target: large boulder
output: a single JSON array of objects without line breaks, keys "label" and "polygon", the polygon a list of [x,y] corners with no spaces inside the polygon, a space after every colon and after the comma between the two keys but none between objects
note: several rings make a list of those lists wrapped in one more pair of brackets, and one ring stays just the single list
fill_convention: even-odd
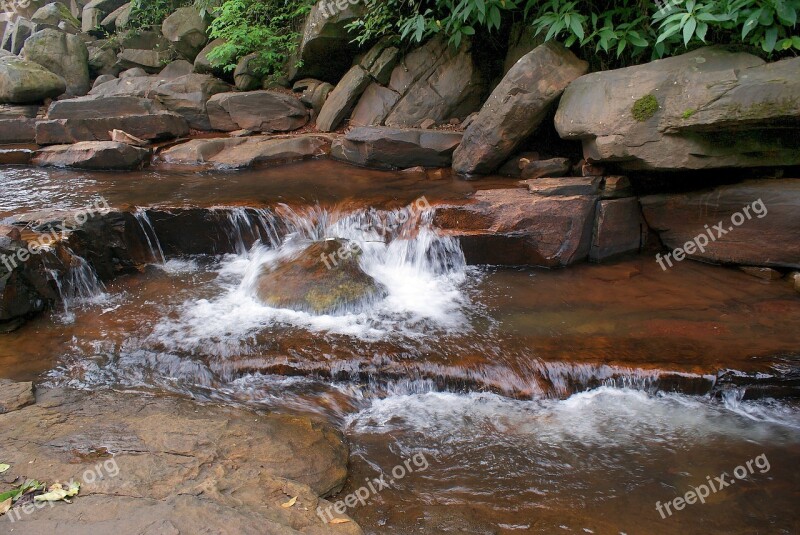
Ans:
[{"label": "large boulder", "polygon": [[568,87],[562,98],[554,123],[562,138],[582,140],[585,158],[597,162],[618,162],[621,167],[630,169],[673,170],[786,165],[800,164],[800,100],[791,96],[800,94],[800,57],[767,64],[756,56],[711,47],[696,50],[683,55],[623,69],[594,73],[581,77]]},{"label": "large boulder", "polygon": [[509,158],[521,143],[535,132],[565,88],[574,80],[587,72],[588,64],[578,58],[562,45],[554,41],[549,41],[530,52],[517,61],[494,90],[465,132],[462,144],[455,152],[453,159],[454,170],[461,174],[492,173]]},{"label": "large boulder", "polygon": [[350,113],[361,95],[372,80],[367,71],[357,64],[351,68],[329,95],[321,110],[316,123],[317,129],[323,132],[329,132],[335,130]]},{"label": "large boulder", "polygon": [[[350,66],[358,48],[352,41],[353,37],[345,27],[366,13],[366,5],[362,3],[341,3],[331,9],[330,2],[319,2],[313,6],[304,24],[300,42],[295,54],[290,62],[289,79],[294,80],[308,77],[320,79],[335,84]],[[339,9],[343,5],[346,9]]]},{"label": "large boulder", "polygon": [[264,265],[255,284],[255,292],[258,300],[267,305],[280,308],[285,308],[317,314],[333,314],[357,310],[360,306],[383,295],[384,291],[380,284],[362,270],[359,264],[360,251],[357,244],[340,239],[329,239],[310,243],[307,247],[282,256],[274,263]]},{"label": "large boulder", "polygon": [[82,26],[81,28],[83,32],[91,32],[99,28],[104,18],[127,3],[126,0],[92,0],[83,6],[81,20]]},{"label": "large boulder", "polygon": [[0,57],[0,103],[34,103],[43,101],[44,99],[57,97],[66,91],[66,82],[62,77],[55,74],[36,63],[14,56]]},{"label": "large boulder", "polygon": [[42,66],[65,79],[67,95],[73,96],[85,95],[90,89],[88,57],[88,49],[80,37],[52,29],[45,29],[35,33],[26,41],[22,53],[23,57]]},{"label": "large boulder", "polygon": [[332,148],[332,155],[337,158],[354,164],[369,167],[389,169],[398,168],[404,169],[418,166],[429,167],[448,167],[451,162],[452,153],[461,141],[461,132],[438,131],[418,129],[396,129],[385,127],[360,127],[350,130],[342,140],[335,142]]},{"label": "large boulder", "polygon": [[207,34],[208,25],[197,9],[193,7],[183,7],[178,9],[165,19],[162,25],[162,33],[173,45],[176,51],[192,62],[208,41]]},{"label": "large boulder", "polygon": [[87,45],[88,57],[88,63],[90,75],[98,77],[102,75],[108,75],[117,76],[121,69],[117,65],[117,55],[110,40],[98,40]]},{"label": "large boulder", "polygon": [[590,260],[594,262],[601,262],[623,254],[640,251],[646,243],[648,234],[648,228],[642,216],[641,208],[638,199],[634,197],[616,199],[602,200],[598,203],[590,253]]},{"label": "large boulder", "polygon": [[222,45],[225,43],[225,39],[218,38],[207,44],[197,55],[194,61],[194,72],[201,74],[211,74],[215,76],[221,77],[225,75],[224,67],[213,63],[207,55],[217,47]]},{"label": "large boulder", "polygon": [[288,137],[258,136],[239,138],[195,139],[168,149],[160,154],[160,158],[168,164],[199,166],[204,165],[222,169],[248,168],[263,164],[283,163],[328,155],[330,151],[331,138],[323,135],[304,135]]},{"label": "large boulder", "polygon": [[48,119],[94,119],[112,117],[119,117],[135,115],[145,115],[165,111],[164,106],[153,100],[135,96],[116,95],[114,96],[90,96],[54,101],[49,107],[47,113]]},{"label": "large boulder", "polygon": [[121,69],[141,68],[148,73],[154,74],[160,72],[164,65],[174,59],[174,51],[172,47],[172,43],[158,32],[152,31],[128,31],[120,37],[120,45],[123,49],[117,56],[117,66]]},{"label": "large boulder", "polygon": [[437,207],[434,217],[434,224],[448,234],[459,238],[467,261],[472,264],[517,265],[531,265],[551,268],[566,266],[587,259],[591,248],[595,209],[598,197],[594,195],[560,196],[543,196],[533,194],[522,188],[482,190],[475,193],[472,204]]},{"label": "large boulder", "polygon": [[33,161],[35,165],[50,167],[63,167],[94,170],[104,169],[113,170],[128,170],[139,169],[149,161],[150,150],[112,141],[88,141],[67,145],[57,145],[40,149],[34,157]]},{"label": "large boulder", "polygon": [[475,63],[472,52],[472,42],[466,41],[457,49],[448,45],[445,40],[437,37],[412,51],[391,71],[391,76],[387,85],[377,84],[361,97],[353,113],[356,124],[371,125],[383,125],[395,127],[420,127],[425,121],[444,122],[457,118],[462,120],[481,106],[486,89],[486,80],[481,70]]},{"label": "large boulder", "polygon": [[59,119],[43,121],[38,121],[36,125],[36,142],[40,145],[53,145],[75,143],[85,141],[111,141],[113,130],[120,130],[139,139],[156,141],[176,138],[187,135],[189,131],[188,124],[182,116],[168,111],[144,115],[132,115],[115,117]]},{"label": "large boulder", "polygon": [[241,91],[253,91],[262,87],[262,77],[257,68],[260,54],[254,53],[242,57],[238,62],[234,71],[234,82],[237,89]]},{"label": "large boulder", "polygon": [[53,2],[38,9],[32,16],[30,21],[36,25],[37,30],[48,28],[58,29],[71,34],[76,34],[80,32],[81,22],[73,16],[69,9],[63,4],[59,2]]},{"label": "large boulder", "polygon": [[207,104],[207,109],[211,125],[214,130],[229,131],[244,129],[256,132],[286,132],[301,128],[308,122],[309,118],[307,109],[296,97],[273,91],[262,90],[245,93],[230,92],[217,94],[210,98]]},{"label": "large boulder", "polygon": [[716,187],[711,190],[686,193],[652,195],[641,198],[642,210],[649,226],[658,233],[663,243],[671,250],[681,248],[689,258],[708,262],[770,267],[800,268],[800,202],[800,179],[763,179]]},{"label": "large boulder", "polygon": [[3,39],[2,48],[16,55],[20,54],[27,39],[34,33],[35,25],[25,18],[18,17],[11,26],[6,29]]},{"label": "large boulder", "polygon": [[108,15],[101,21],[101,25],[106,32],[112,33],[118,30],[124,29],[128,24],[132,7],[132,3],[127,3],[125,4]]}]

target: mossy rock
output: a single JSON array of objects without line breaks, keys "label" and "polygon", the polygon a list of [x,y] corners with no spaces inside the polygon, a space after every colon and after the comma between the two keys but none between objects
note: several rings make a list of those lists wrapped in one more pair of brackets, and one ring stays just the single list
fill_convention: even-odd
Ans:
[{"label": "mossy rock", "polygon": [[334,314],[354,311],[369,302],[386,294],[384,288],[361,269],[359,264],[360,248],[353,242],[341,239],[330,239],[312,243],[305,249],[275,265],[267,265],[263,267],[256,284],[257,298],[266,305],[318,314]]},{"label": "mossy rock", "polygon": [[631,113],[634,119],[640,122],[644,122],[653,117],[659,108],[659,104],[655,96],[648,94],[637,100],[633,105],[631,109]]}]

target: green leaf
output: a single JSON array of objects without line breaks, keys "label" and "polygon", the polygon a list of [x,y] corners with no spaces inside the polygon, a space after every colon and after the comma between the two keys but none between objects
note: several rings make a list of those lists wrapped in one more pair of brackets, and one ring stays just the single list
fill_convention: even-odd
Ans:
[{"label": "green leaf", "polygon": [[770,53],[774,51],[777,39],[778,29],[773,26],[766,30],[764,40],[762,44],[762,48],[765,52]]},{"label": "green leaf", "polygon": [[490,20],[494,25],[494,27],[499,29],[501,24],[501,14],[499,8],[496,6],[492,6],[489,12],[489,16]]},{"label": "green leaf", "polygon": [[584,31],[581,22],[578,18],[573,18],[570,23],[570,27],[573,33],[577,38],[582,40],[584,37]]},{"label": "green leaf", "polygon": [[697,35],[699,39],[705,42],[705,38],[708,30],[708,24],[707,24],[703,22],[699,22],[697,28],[696,35]]},{"label": "green leaf", "polygon": [[475,30],[473,27],[469,26],[465,26],[461,28],[461,32],[466,35],[473,35],[475,34]]},{"label": "green leaf", "polygon": [[689,42],[692,38],[696,29],[697,23],[694,18],[690,18],[686,24],[683,29],[683,37],[684,45],[687,46]]},{"label": "green leaf", "polygon": [[744,40],[749,32],[756,27],[757,22],[759,17],[761,13],[761,9],[757,9],[748,17],[744,24],[742,28],[742,40]]}]

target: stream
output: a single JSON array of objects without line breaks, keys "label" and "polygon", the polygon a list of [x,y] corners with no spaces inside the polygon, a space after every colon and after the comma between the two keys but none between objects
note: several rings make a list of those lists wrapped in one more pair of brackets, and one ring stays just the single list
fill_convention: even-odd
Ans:
[{"label": "stream", "polygon": [[[8,167],[0,172],[0,221],[31,210],[81,207],[102,195],[112,207],[134,212],[146,239],[150,260],[143,271],[102,283],[81,265],[65,283],[62,304],[0,339],[0,377],[89,390],[109,388],[157,395],[170,392],[208,403],[240,405],[328,420],[344,432],[351,444],[350,476],[337,501],[384,473],[388,486],[347,512],[369,533],[646,533],[799,533],[800,402],[788,393],[797,382],[800,357],[800,297],[783,281],[763,281],[734,269],[685,261],[665,273],[648,253],[601,265],[583,264],[556,271],[467,265],[457,240],[437,233],[425,208],[406,217],[407,206],[423,196],[428,203],[464,200],[477,189],[514,184],[504,179],[469,182],[355,168],[332,162],[315,161],[224,176],[158,168],[132,174],[88,173]],[[327,315],[269,306],[256,299],[256,276],[314,240],[346,239],[360,246],[359,266],[385,290],[375,298]],[[231,216],[226,231],[237,245],[236,253],[166,256],[146,210],[160,206],[227,207]],[[662,515],[657,507],[725,473],[733,483],[698,502]],[[244,206],[257,211],[259,224],[236,214]],[[406,464],[402,478],[392,469],[422,454],[426,463]],[[739,479],[733,471],[751,461],[746,477]]]}]

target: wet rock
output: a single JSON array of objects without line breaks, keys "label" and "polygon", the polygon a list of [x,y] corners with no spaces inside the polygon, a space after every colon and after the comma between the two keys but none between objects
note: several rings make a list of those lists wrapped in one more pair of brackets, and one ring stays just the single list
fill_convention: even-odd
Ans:
[{"label": "wet rock", "polygon": [[567,177],[563,178],[550,178],[530,179],[519,182],[528,188],[531,193],[546,196],[599,195],[601,180],[599,177],[594,178],[588,177]]},{"label": "wet rock", "polygon": [[66,91],[66,83],[64,79],[42,67],[39,64],[14,56],[0,58],[0,102],[21,104],[26,103],[35,103],[61,95]]},{"label": "wet rock", "polygon": [[486,101],[478,116],[464,133],[464,141],[454,155],[454,169],[461,174],[484,174],[493,172],[516,150],[519,144],[534,133],[566,87],[588,70],[588,63],[577,58],[570,51],[554,41],[550,41],[525,55],[512,67]]},{"label": "wet rock", "polygon": [[796,291],[800,292],[800,272],[792,272],[788,277],[791,282],[792,282],[794,287]]},{"label": "wet rock", "polygon": [[323,132],[329,132],[335,130],[352,111],[357,101],[371,81],[369,74],[361,67],[357,65],[349,70],[329,95],[317,119],[317,129]]},{"label": "wet rock", "polygon": [[569,158],[553,158],[545,160],[531,160],[521,168],[520,173],[521,178],[526,179],[533,179],[545,177],[561,177],[565,175],[569,172],[571,166]]},{"label": "wet rock", "polygon": [[770,268],[747,266],[740,266],[740,270],[752,276],[765,280],[777,280],[782,278],[784,276],[780,272]]},{"label": "wet rock", "polygon": [[146,115],[131,115],[116,117],[77,119],[59,119],[43,121],[38,121],[36,125],[36,142],[40,145],[66,144],[87,141],[106,141],[111,140],[111,131],[115,129],[122,130],[138,138],[155,141],[175,138],[187,135],[189,131],[189,127],[185,119],[180,115],[170,112],[160,112]]},{"label": "wet rock", "polygon": [[35,32],[25,43],[22,54],[25,59],[35,62],[65,79],[67,95],[73,96],[85,95],[90,90],[88,59],[88,50],[79,37],[56,30],[50,29]]},{"label": "wet rock", "polygon": [[595,209],[597,196],[550,197],[532,194],[523,188],[482,190],[475,193],[472,204],[436,207],[434,224],[447,233],[459,238],[468,263],[514,266],[519,265],[529,265],[547,267],[561,267],[586,260],[591,246]]},{"label": "wet rock", "polygon": [[279,308],[286,308],[318,314],[332,314],[345,311],[352,311],[362,304],[374,299],[382,294],[383,290],[377,282],[360,268],[358,259],[361,251],[355,243],[339,239],[330,239],[312,243],[305,248],[282,259],[275,265],[264,266],[257,280],[255,290],[258,298],[262,303]]},{"label": "wet rock", "polygon": [[111,141],[89,141],[66,145],[54,145],[37,151],[33,161],[35,165],[51,167],[65,167],[83,169],[129,170],[141,168],[149,161],[150,154],[149,150]]},{"label": "wet rock", "polygon": [[210,139],[197,139],[170,148],[159,155],[161,159],[169,164],[200,165],[206,164],[219,168],[227,169],[252,167],[268,163],[282,163],[323,156],[330,152],[331,139],[327,136],[317,135],[304,135],[283,138],[271,136],[262,136]]},{"label": "wet rock", "polygon": [[161,26],[162,33],[173,45],[176,51],[189,61],[193,61],[208,41],[207,34],[208,25],[195,7],[183,7],[178,9],[166,18]]},{"label": "wet rock", "polygon": [[303,78],[315,78],[335,84],[350,67],[358,47],[352,41],[352,36],[345,27],[366,12],[366,6],[362,3],[346,3],[331,8],[328,3],[320,2],[313,6],[303,26],[300,43],[292,59],[288,62],[290,66],[288,76],[291,81]]},{"label": "wet rock", "polygon": [[15,119],[0,119],[0,143],[30,143],[35,142],[35,131],[36,119],[28,118],[19,118]]},{"label": "wet rock", "polygon": [[0,414],[13,412],[35,403],[35,399],[33,391],[33,384],[30,382],[12,382],[4,379],[0,379]]},{"label": "wet rock", "polygon": [[756,56],[709,47],[674,57],[628,68],[589,74],[575,81],[563,94],[554,123],[562,138],[582,140],[585,158],[597,162],[612,162],[629,169],[673,170],[788,165],[800,164],[800,138],[797,125],[800,114],[800,100],[787,96],[800,93],[800,57],[766,64]]},{"label": "wet rock", "polygon": [[435,131],[416,129],[399,129],[383,127],[360,127],[350,130],[340,142],[333,143],[332,155],[338,159],[362,166],[387,169],[396,168],[402,169],[416,166],[431,167],[449,167],[451,160],[452,152],[461,140],[461,132]]},{"label": "wet rock", "polygon": [[[309,418],[268,414],[242,409],[198,404],[170,396],[148,397],[133,394],[50,390],[37,393],[37,404],[0,416],[0,441],[16,445],[3,460],[33,479],[82,482],[81,491],[69,506],[46,507],[31,515],[22,514],[14,525],[15,533],[27,534],[66,531],[131,535],[143,533],[305,533],[358,535],[362,532],[355,523],[325,525],[315,512],[318,506],[328,507],[330,503],[319,497],[330,495],[342,487],[347,475],[348,448],[342,435],[332,427]],[[280,507],[295,495],[298,503],[293,507]]]},{"label": "wet rock", "polygon": [[504,176],[514,177],[517,178],[521,176],[522,169],[531,162],[541,159],[539,153],[535,152],[523,152],[509,159],[497,170],[497,174]]},{"label": "wet rock", "polygon": [[30,149],[14,148],[12,149],[0,149],[0,165],[27,165],[31,162],[34,152]]},{"label": "wet rock", "polygon": [[64,31],[65,33],[75,34],[79,33],[81,24],[79,20],[73,16],[67,7],[63,4],[59,2],[53,2],[38,9],[32,16],[30,20],[36,25],[37,30],[51,28]]},{"label": "wet rock", "polygon": [[214,130],[229,131],[244,129],[261,132],[286,132],[301,128],[309,121],[308,112],[303,104],[293,96],[271,91],[262,90],[245,93],[219,93],[210,98],[207,104],[207,109],[211,126]]},{"label": "wet rock", "polygon": [[590,260],[600,262],[626,253],[639,251],[646,243],[648,228],[642,216],[638,199],[633,198],[625,199],[603,200],[598,203],[590,254]]},{"label": "wet rock", "polygon": [[796,238],[800,233],[800,179],[774,179],[770,180],[750,180],[731,185],[720,186],[711,190],[677,194],[664,194],[641,197],[643,212],[649,226],[658,233],[663,243],[670,249],[682,248],[699,236],[707,236],[708,242],[701,251],[697,246],[686,249],[687,257],[708,262],[778,268],[800,268],[800,243]]}]

